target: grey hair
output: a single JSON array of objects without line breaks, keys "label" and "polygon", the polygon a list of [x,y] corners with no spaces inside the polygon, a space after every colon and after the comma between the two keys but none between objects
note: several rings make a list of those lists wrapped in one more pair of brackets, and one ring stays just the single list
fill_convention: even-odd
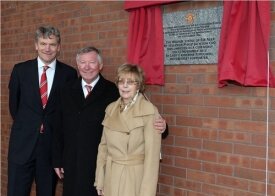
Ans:
[{"label": "grey hair", "polygon": [[78,50],[76,56],[76,61],[78,61],[80,55],[85,54],[91,52],[95,52],[97,54],[97,58],[100,65],[101,64],[103,63],[103,60],[100,52],[99,49],[96,48],[92,46],[87,46],[89,47],[85,47]]},{"label": "grey hair", "polygon": [[58,44],[62,43],[61,42],[61,37],[60,32],[57,28],[50,26],[41,26],[36,30],[35,35],[35,41],[38,42],[38,39],[42,37],[45,38],[51,38],[51,36],[55,36],[57,39]]}]

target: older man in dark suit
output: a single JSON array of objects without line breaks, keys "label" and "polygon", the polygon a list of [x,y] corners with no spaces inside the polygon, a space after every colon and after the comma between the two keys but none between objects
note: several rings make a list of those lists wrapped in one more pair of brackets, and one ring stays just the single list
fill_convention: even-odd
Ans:
[{"label": "older man in dark suit", "polygon": [[79,72],[81,77],[70,86],[65,87],[61,92],[60,99],[57,110],[57,118],[54,130],[53,164],[56,172],[59,178],[63,178],[64,173],[63,194],[65,196],[92,196],[97,195],[97,193],[93,186],[93,182],[96,163],[97,149],[102,133],[102,127],[101,123],[105,113],[105,109],[108,104],[117,99],[119,95],[115,84],[103,78],[100,72],[103,66],[101,57],[98,50],[92,47],[87,47],[79,51],[76,59]]},{"label": "older man in dark suit", "polygon": [[[118,90],[115,84],[105,79],[100,73],[103,67],[103,63],[102,58],[98,49],[93,47],[87,47],[78,51],[76,59],[79,72],[81,77],[70,86],[65,87],[61,92],[56,114],[57,116],[54,131],[53,156],[53,163],[56,172],[60,179],[64,177],[64,183],[63,196],[97,196],[97,192],[93,185],[95,178],[96,161],[98,148],[103,129],[102,123],[107,105],[116,100],[119,96]],[[158,119],[155,123],[155,127],[160,130],[164,130],[166,125],[164,119]]]},{"label": "older man in dark suit", "polygon": [[64,86],[77,78],[77,73],[75,69],[55,59],[60,51],[60,43],[61,39],[59,30],[53,27],[47,27],[39,27],[35,35],[35,47],[38,53],[38,57],[32,60],[20,63],[15,65],[12,72],[9,85],[9,103],[11,115],[14,121],[11,129],[8,159],[8,196],[25,196],[30,195],[31,186],[34,179],[36,184],[36,193],[40,196],[51,196],[55,194],[56,179],[57,179],[52,166],[51,157],[53,118],[56,108],[57,92],[59,88]]}]

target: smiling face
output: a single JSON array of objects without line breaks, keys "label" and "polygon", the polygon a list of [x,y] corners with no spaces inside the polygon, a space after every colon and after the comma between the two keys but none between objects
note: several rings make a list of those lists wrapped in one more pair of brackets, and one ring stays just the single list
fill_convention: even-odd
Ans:
[{"label": "smiling face", "polygon": [[117,82],[118,87],[120,95],[124,103],[129,103],[134,97],[139,89],[139,85],[134,74],[122,74],[119,78]]},{"label": "smiling face", "polygon": [[96,79],[100,72],[103,67],[103,64],[99,62],[98,54],[94,51],[91,51],[91,52],[80,54],[77,57],[77,64],[79,72],[79,73],[85,82],[89,84]]},{"label": "smiling face", "polygon": [[35,43],[35,47],[38,53],[38,55],[42,61],[46,64],[50,64],[56,57],[58,53],[60,50],[60,45],[56,36],[53,35],[47,38],[39,37]]}]

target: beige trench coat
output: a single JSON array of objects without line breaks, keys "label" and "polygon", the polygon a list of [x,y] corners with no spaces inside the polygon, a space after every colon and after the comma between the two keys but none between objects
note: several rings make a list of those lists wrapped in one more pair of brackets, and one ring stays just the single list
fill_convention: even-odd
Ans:
[{"label": "beige trench coat", "polygon": [[98,150],[96,176],[95,186],[104,190],[104,196],[155,196],[158,178],[160,149],[161,145],[161,135],[154,129],[153,124],[158,112],[155,106],[144,98],[143,95],[139,95],[135,103],[127,110],[121,113],[120,114],[119,107],[120,99],[112,103],[107,107],[104,122],[103,120],[104,130]]}]

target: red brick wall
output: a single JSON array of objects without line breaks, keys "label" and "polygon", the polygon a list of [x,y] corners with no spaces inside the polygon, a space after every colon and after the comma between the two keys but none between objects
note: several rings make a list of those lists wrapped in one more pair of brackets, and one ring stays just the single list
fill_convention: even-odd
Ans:
[{"label": "red brick wall", "polygon": [[[162,143],[163,159],[161,163],[158,192],[158,196],[170,196],[226,195],[259,196],[265,194],[266,164],[266,153],[267,113],[269,117],[269,132],[268,187],[269,195],[275,195],[275,89],[241,87],[232,85],[222,88],[217,88],[217,65],[180,65],[180,66],[165,66],[165,86],[149,86],[147,91],[153,103],[157,105],[162,115],[166,118],[170,128],[170,136]],[[41,25],[51,24],[59,28],[62,35],[62,49],[59,59],[75,67],[75,52],[78,48],[88,45],[94,45],[101,49],[103,53],[105,66],[103,75],[110,80],[114,80],[114,71],[118,65],[124,63],[126,59],[126,53],[128,13],[123,10],[123,2],[102,2],[90,1],[74,2],[70,1],[64,2],[47,1],[43,2],[1,2],[1,195],[6,196],[7,176],[7,153],[11,121],[8,109],[8,91],[7,87],[11,70],[15,63],[35,57],[33,37],[35,29]],[[221,5],[221,2],[185,2],[164,6],[167,11],[193,9]],[[270,51],[270,58],[271,64],[275,69],[275,31],[274,24],[272,24]],[[272,1],[272,23],[275,22],[274,3]],[[57,196],[61,196],[62,184],[58,183]]]}]

